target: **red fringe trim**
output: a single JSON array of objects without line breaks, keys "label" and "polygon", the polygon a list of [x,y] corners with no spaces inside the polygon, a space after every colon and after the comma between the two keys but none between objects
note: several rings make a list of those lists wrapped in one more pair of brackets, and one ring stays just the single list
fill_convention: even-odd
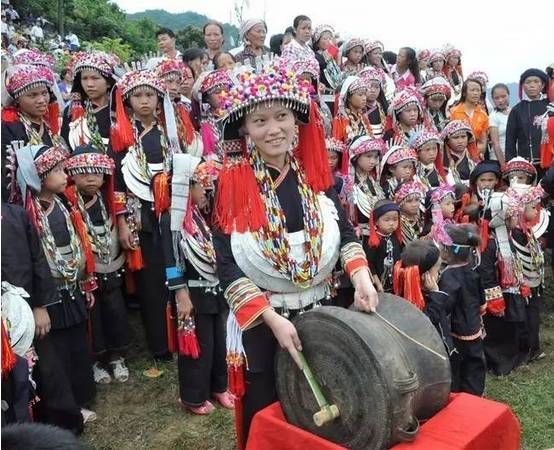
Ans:
[{"label": "red fringe trim", "polygon": [[333,179],[329,165],[325,142],[325,135],[320,112],[316,103],[313,100],[310,105],[309,124],[301,125],[299,131],[299,143],[295,150],[295,154],[301,163],[305,173],[307,182],[314,192],[323,192],[330,188],[333,184]]},{"label": "red fringe trim", "polygon": [[86,261],[86,273],[91,276],[95,271],[95,261],[94,256],[86,227],[78,207],[76,196],[76,190],[75,186],[70,186],[65,190],[65,195],[72,207],[70,214],[71,219],[81,242],[82,248],[83,249]]},{"label": "red fringe trim", "polygon": [[475,142],[472,142],[468,144],[468,152],[473,161],[478,162],[481,160],[479,153],[477,146]]},{"label": "red fringe trim", "polygon": [[379,235],[377,232],[374,220],[374,216],[373,211],[370,215],[369,222],[369,234],[368,243],[371,248],[375,248],[379,247],[381,240]]},{"label": "red fringe trim", "polygon": [[166,328],[168,347],[168,352],[175,353],[177,350],[177,333],[175,323],[176,318],[173,314],[173,309],[171,303],[167,301],[166,306],[166,310],[165,314],[166,318]]},{"label": "red fringe trim", "polygon": [[120,152],[128,148],[134,144],[134,135],[132,126],[124,106],[120,89],[116,87],[115,96],[115,117],[116,115],[115,125],[113,122],[110,131],[110,138],[112,149],[116,152]]},{"label": "red fringe trim", "polygon": [[193,359],[198,359],[200,356],[200,348],[195,330],[189,330],[179,329],[178,334],[178,342],[179,352],[181,355],[189,357]]},{"label": "red fringe trim", "polygon": [[2,321],[1,328],[1,374],[2,378],[5,378],[11,370],[12,370],[16,363],[16,357],[11,346],[5,327]]},{"label": "red fringe trim", "polygon": [[137,249],[131,250],[127,250],[126,256],[127,262],[127,266],[130,271],[138,271],[144,268],[144,262],[141,251],[140,247],[135,248]]},{"label": "red fringe trim", "polygon": [[487,312],[495,316],[501,316],[504,314],[505,310],[506,307],[504,298],[500,298],[492,300],[491,300],[487,302]]},{"label": "red fringe trim", "polygon": [[554,147],[552,143],[549,142],[541,144],[540,149],[540,164],[542,169],[547,169],[551,166],[553,158],[554,151]]},{"label": "red fringe trim", "polygon": [[481,240],[480,251],[483,252],[487,249],[489,240],[489,221],[485,219],[482,219],[480,223],[480,230]]},{"label": "red fringe trim", "polygon": [[346,128],[348,124],[348,118],[344,117],[335,117],[332,122],[332,137],[342,142],[346,142]]},{"label": "red fringe trim", "polygon": [[170,205],[169,180],[169,175],[164,172],[155,175],[152,181],[152,186],[154,198],[154,207],[157,218],[158,217],[169,209]]},{"label": "red fringe trim", "polygon": [[60,131],[60,110],[58,102],[53,102],[48,106],[47,120],[50,130],[53,135],[58,135]]},{"label": "red fringe trim", "polygon": [[195,136],[195,129],[190,118],[189,114],[180,102],[177,107],[178,114],[183,126],[184,130],[184,134],[183,138],[187,145],[191,145],[194,140]]},{"label": "red fringe trim", "polygon": [[416,265],[404,268],[401,261],[397,261],[393,270],[393,290],[395,294],[403,297],[415,306],[420,310],[423,310],[425,306],[425,302],[421,288],[419,267]]}]

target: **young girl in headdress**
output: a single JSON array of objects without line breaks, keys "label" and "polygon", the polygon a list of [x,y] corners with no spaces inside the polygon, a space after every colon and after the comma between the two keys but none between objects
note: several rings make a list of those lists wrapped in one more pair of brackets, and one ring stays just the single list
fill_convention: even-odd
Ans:
[{"label": "young girl in headdress", "polygon": [[427,70],[429,66],[429,60],[432,53],[430,49],[420,49],[416,54],[421,82],[421,83],[425,83],[427,80]]},{"label": "young girl in headdress", "polygon": [[[169,209],[169,190],[172,153],[179,152],[177,135],[171,138],[165,133],[161,110],[165,89],[156,73],[152,71],[133,71],[125,74],[116,84],[116,115],[111,144],[115,152],[120,151],[116,163],[115,195],[118,218],[119,237],[123,248],[127,251],[128,267],[135,272],[134,277],[150,351],[155,358],[163,360],[172,359],[168,347],[166,327],[166,307],[169,297],[165,283],[164,260],[155,243],[160,242],[159,219]],[[171,101],[164,101],[164,115],[169,118],[174,114]]]},{"label": "young girl in headdress", "polygon": [[365,109],[367,104],[367,85],[365,80],[359,77],[351,76],[346,79],[343,84],[339,96],[337,114],[333,121],[332,128],[332,137],[341,141],[348,145],[357,137],[365,135],[371,136],[371,126],[365,113]]},{"label": "young girl in headdress", "polygon": [[37,145],[43,144],[48,146],[65,145],[59,134],[59,106],[54,95],[53,88],[55,81],[51,71],[47,67],[31,65],[15,65],[9,67],[4,74],[5,87],[7,94],[2,100],[2,126],[1,130],[2,146],[2,160],[6,158],[5,152],[8,145],[16,141],[22,141],[26,144]]},{"label": "young girl in headdress", "polygon": [[328,138],[326,141],[326,145],[330,170],[333,175],[335,191],[343,203],[346,204],[348,192],[351,188],[351,181],[348,175],[348,167],[344,167],[343,164],[348,164],[348,149],[344,143],[333,138]]},{"label": "young girl in headdress", "polygon": [[515,157],[506,163],[502,168],[502,179],[508,186],[512,186],[513,184],[528,185],[536,185],[537,181],[537,170],[533,164],[521,157]]},{"label": "young girl in headdress", "polygon": [[444,128],[448,122],[447,117],[447,104],[452,92],[450,85],[447,80],[440,76],[427,80],[427,82],[420,87],[420,91],[423,96],[423,101],[425,112],[425,122],[427,127],[431,127],[436,131],[440,133]]},{"label": "young girl in headdress", "polygon": [[474,270],[475,260],[474,254],[480,245],[480,236],[477,228],[473,224],[459,225],[445,224],[444,231],[440,244],[442,259],[447,263],[440,276],[439,283],[439,289],[448,294],[449,299],[447,311],[451,318],[451,331],[457,354],[451,355],[452,373],[452,392],[466,392],[480,396],[484,392],[486,369],[483,350],[481,316],[486,310],[485,298],[479,274]]},{"label": "young girl in headdress", "polygon": [[385,96],[383,88],[385,84],[384,72],[380,69],[370,66],[361,70],[358,76],[366,81],[368,90],[367,91],[366,114],[371,127],[373,137],[378,138],[382,138],[386,122],[386,113],[388,110],[388,103]]},{"label": "young girl in headdress", "polygon": [[318,62],[320,69],[320,80],[326,86],[323,95],[323,100],[331,105],[334,103],[334,95],[341,82],[342,78],[341,70],[334,57],[329,53],[329,49],[333,43],[332,40],[335,32],[332,26],[324,24],[325,25],[318,25],[314,30],[312,38],[312,47],[315,53],[315,57]]},{"label": "young girl in headdress", "polygon": [[50,338],[63,368],[64,376],[70,383],[74,399],[81,409],[84,421],[93,420],[97,416],[88,409],[96,394],[91,361],[86,338],[86,326],[87,312],[94,304],[94,291],[97,287],[95,276],[95,263],[85,226],[79,211],[71,206],[62,195],[67,185],[67,176],[62,167],[67,157],[67,151],[59,147],[29,145],[17,149],[16,154],[18,170],[16,180],[32,223],[36,226],[51,272],[58,289],[58,296],[50,303],[45,305],[51,322]]},{"label": "young girl in headdress", "polygon": [[401,241],[399,237],[400,215],[400,207],[395,203],[387,199],[383,199],[376,202],[370,218],[369,239],[364,239],[364,247],[369,265],[377,291],[382,292],[392,292],[393,284],[393,270],[395,263],[399,260],[402,249]]},{"label": "young girl in headdress", "polygon": [[125,364],[124,353],[130,342],[129,329],[126,308],[122,293],[125,258],[125,254],[120,247],[115,223],[113,189],[114,161],[99,149],[90,144],[83,146],[78,146],[65,164],[65,169],[75,184],[66,189],[66,195],[74,208],[78,210],[83,217],[95,260],[95,270],[98,288],[95,292],[95,304],[91,311],[92,350],[96,360],[93,366],[95,382],[101,384],[111,383],[110,370],[117,381],[124,382],[129,379],[129,371]]},{"label": "young girl in headdress", "polygon": [[211,396],[226,408],[233,409],[233,399],[227,390],[227,377],[224,315],[228,308],[219,286],[215,263],[215,253],[209,220],[218,170],[215,161],[203,162],[198,158],[187,155],[176,155],[174,159],[175,178],[182,183],[184,195],[173,195],[171,217],[164,216],[162,220],[162,232],[168,288],[175,296],[177,325],[178,355],[179,401],[182,408],[195,414],[206,415],[214,411],[214,406],[210,401]]},{"label": "young girl in headdress", "polygon": [[446,176],[442,160],[442,142],[438,133],[431,129],[427,129],[423,127],[418,127],[414,132],[410,141],[410,147],[416,150],[418,157],[416,164],[416,174],[418,178],[428,189],[432,187],[437,187],[445,180]]},{"label": "young girl in headdress", "polygon": [[379,181],[386,197],[392,199],[395,191],[399,184],[412,180],[415,175],[415,166],[417,159],[417,155],[414,150],[402,144],[398,145],[393,143],[383,156],[379,170]]},{"label": "young girl in headdress", "polygon": [[453,95],[453,100],[455,101],[459,98],[464,80],[463,75],[461,59],[461,51],[449,44],[445,46],[443,52],[445,57],[446,63],[443,69],[443,72],[446,78],[450,83],[454,92]]},{"label": "young girl in headdress", "polygon": [[526,292],[522,292],[526,300],[526,313],[527,337],[526,348],[528,352],[528,358],[530,362],[543,358],[546,354],[541,349],[539,336],[541,299],[544,291],[544,266],[545,262],[544,255],[540,240],[548,226],[548,216],[541,204],[541,200],[546,194],[541,186],[516,186],[505,191],[509,206],[508,215],[512,219],[510,223],[511,233],[515,250],[522,265],[524,283],[527,287]]},{"label": "young girl in headdress", "polygon": [[408,144],[410,137],[416,126],[423,123],[423,112],[421,104],[421,97],[414,87],[406,87],[396,93],[389,107],[389,119],[388,128],[385,133],[384,140],[388,142],[392,140]]},{"label": "young girl in headdress", "polygon": [[393,290],[395,294],[404,298],[424,313],[431,321],[439,333],[449,355],[455,351],[450,329],[450,323],[447,311],[447,306],[449,301],[448,294],[439,290],[438,281],[442,261],[439,248],[432,241],[414,241],[407,244],[402,252],[400,260],[396,262],[393,274]]},{"label": "young girl in headdress", "polygon": [[470,175],[475,166],[474,160],[470,157],[470,146],[475,146],[473,134],[469,125],[463,121],[457,120],[453,120],[446,125],[441,134],[441,138],[444,143],[445,155],[445,163],[448,168],[448,173],[447,180],[449,184],[463,183],[469,186],[469,181]]},{"label": "young girl in headdress", "polygon": [[63,137],[72,149],[90,143],[107,155],[110,133],[110,92],[115,84],[115,69],[119,62],[118,57],[102,52],[78,52],[72,58],[72,68],[74,75],[72,90],[72,99],[67,108],[64,110],[61,133]]},{"label": "young girl in headdress", "polygon": [[425,188],[420,182],[415,180],[403,183],[399,185],[394,194],[394,201],[400,206],[400,225],[402,240],[404,244],[411,242],[420,238],[423,230],[423,221],[421,215],[422,202],[425,195]]},{"label": "young girl in headdress", "polygon": [[429,81],[437,77],[444,77],[444,73],[443,71],[446,61],[445,56],[443,52],[439,50],[435,50],[430,56],[429,61],[429,66],[427,72],[427,80]]},{"label": "young girl in headdress", "polygon": [[368,65],[383,71],[385,80],[382,86],[387,102],[391,102],[396,90],[396,86],[389,69],[383,58],[384,46],[382,42],[378,40],[367,40],[364,44],[364,50],[368,63]]},{"label": "young girl in headdress", "polygon": [[363,66],[364,48],[364,42],[358,38],[352,38],[345,42],[341,48],[339,56],[342,61],[342,57],[346,58],[346,61],[342,62],[341,67],[344,76],[348,76],[357,75]]},{"label": "young girl in headdress", "polygon": [[455,223],[454,219],[455,213],[456,196],[454,188],[446,183],[442,183],[440,186],[430,189],[427,193],[425,201],[425,208],[426,214],[423,229],[421,233],[421,238],[430,239],[437,241],[436,233],[441,231],[445,223]]},{"label": "young girl in headdress", "polygon": [[350,170],[353,183],[352,191],[350,194],[350,208],[351,218],[354,224],[360,227],[362,236],[369,236],[369,229],[368,225],[372,210],[376,202],[385,198],[385,195],[377,179],[380,159],[386,147],[384,143],[381,139],[375,139],[363,136],[356,139],[350,147],[349,152],[351,165]]}]

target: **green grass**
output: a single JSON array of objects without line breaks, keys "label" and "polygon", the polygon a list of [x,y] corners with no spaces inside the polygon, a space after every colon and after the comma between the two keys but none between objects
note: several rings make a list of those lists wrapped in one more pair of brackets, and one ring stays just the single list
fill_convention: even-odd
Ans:
[{"label": "green grass", "polygon": [[[218,407],[214,414],[207,417],[194,416],[182,411],[177,407],[178,389],[176,362],[157,365],[165,373],[158,379],[148,379],[141,373],[154,364],[146,352],[138,314],[134,312],[130,316],[133,327],[136,331],[135,344],[130,350],[128,360],[131,376],[127,384],[114,383],[99,387],[95,410],[98,415],[97,421],[87,425],[83,440],[92,448],[121,450],[160,449],[228,450],[235,448],[233,413]],[[523,450],[543,450],[554,447],[554,291],[551,277],[548,283],[549,289],[543,296],[544,304],[541,341],[548,358],[518,369],[508,376],[498,378],[491,376],[487,377],[486,396],[510,405],[520,420],[523,432]]]}]

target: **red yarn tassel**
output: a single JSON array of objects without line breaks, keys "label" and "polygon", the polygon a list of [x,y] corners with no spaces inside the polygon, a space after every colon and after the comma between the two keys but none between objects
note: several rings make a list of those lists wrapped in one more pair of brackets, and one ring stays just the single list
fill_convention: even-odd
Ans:
[{"label": "red yarn tassel", "polygon": [[333,184],[333,181],[329,165],[325,142],[325,135],[318,106],[314,101],[311,101],[310,107],[309,120],[308,124],[301,125],[299,131],[299,136],[298,145],[294,152],[302,165],[306,178],[308,184],[315,193],[327,191]]},{"label": "red yarn tassel", "polygon": [[178,336],[178,340],[179,352],[181,355],[189,357],[193,359],[198,359],[200,356],[200,348],[197,337],[195,329],[195,325],[193,317],[188,317],[184,322],[177,332]]},{"label": "red yarn tassel", "polygon": [[395,265],[393,271],[393,290],[395,294],[401,296],[418,308],[419,310],[423,310],[425,306],[425,302],[421,288],[419,267],[417,265],[404,268],[401,261],[398,261]]},{"label": "red yarn tassel", "polygon": [[169,209],[170,205],[169,180],[169,176],[166,172],[162,172],[155,175],[152,181],[152,187],[154,199],[154,207],[156,216],[159,217],[163,213]]},{"label": "red yarn tassel", "polygon": [[14,352],[11,346],[3,321],[2,320],[1,329],[1,374],[2,378],[5,378],[11,370],[12,370],[16,363],[16,357]]},{"label": "red yarn tassel", "polygon": [[255,231],[267,225],[267,220],[265,208],[253,170],[244,156],[225,156],[223,167],[219,175],[214,214],[214,221],[224,233],[238,232]]},{"label": "red yarn tassel", "polygon": [[71,121],[73,122],[77,121],[77,120],[85,117],[86,113],[81,101],[79,100],[73,100],[71,104]]},{"label": "red yarn tassel", "polygon": [[541,168],[546,169],[550,167],[552,163],[554,150],[554,146],[550,143],[547,142],[540,145],[540,160]]},{"label": "red yarn tassel", "polygon": [[188,112],[185,108],[183,104],[179,103],[177,107],[179,118],[183,125],[184,129],[184,139],[187,145],[191,145],[194,140],[195,136],[195,129],[193,125]]},{"label": "red yarn tassel", "polygon": [[177,333],[175,323],[175,317],[173,314],[173,309],[171,303],[167,301],[166,306],[166,328],[168,347],[168,352],[175,353],[177,350]]},{"label": "red yarn tassel", "polygon": [[371,248],[375,248],[379,247],[381,241],[380,237],[377,232],[375,225],[373,211],[370,215],[369,222],[369,236],[368,243]]},{"label": "red yarn tassel", "polygon": [[335,117],[332,122],[332,137],[342,142],[346,142],[346,128],[348,124],[348,118],[344,117]]},{"label": "red yarn tassel", "polygon": [[15,107],[11,106],[9,106],[1,109],[1,121],[4,122],[18,122],[19,120],[19,116],[18,111]]},{"label": "red yarn tassel", "polygon": [[78,205],[76,195],[76,190],[75,186],[71,186],[66,189],[65,194],[66,197],[72,206],[70,214],[70,217],[81,242],[81,244],[86,260],[86,273],[91,276],[95,271],[95,261],[88,233],[80,212],[78,209]]},{"label": "red yarn tassel", "polygon": [[134,144],[134,135],[132,126],[124,106],[120,89],[116,87],[115,94],[115,114],[116,118],[110,129],[110,140],[112,148],[115,152],[120,152],[128,148]]},{"label": "red yarn tassel", "polygon": [[438,173],[443,180],[446,180],[447,175],[444,167],[443,160],[442,149],[440,145],[439,144],[437,155],[435,159],[435,166],[437,170]]},{"label": "red yarn tassel", "polygon": [[479,153],[477,146],[475,142],[472,142],[468,144],[468,152],[473,161],[478,162],[481,160]]},{"label": "red yarn tassel", "polygon": [[58,102],[53,102],[49,104],[48,110],[47,117],[46,117],[50,130],[52,134],[58,136],[60,129],[60,108]]},{"label": "red yarn tassel", "polygon": [[483,252],[487,249],[489,240],[489,221],[485,219],[482,219],[480,223],[480,230],[481,240],[480,251]]},{"label": "red yarn tassel", "polygon": [[127,266],[130,271],[138,271],[144,268],[144,262],[141,250],[139,246],[133,250],[127,250],[126,256],[127,262]]}]

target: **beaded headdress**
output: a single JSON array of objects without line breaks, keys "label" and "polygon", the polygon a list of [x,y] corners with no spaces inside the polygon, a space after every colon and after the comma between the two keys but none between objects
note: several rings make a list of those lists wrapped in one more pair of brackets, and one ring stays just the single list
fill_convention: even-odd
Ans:
[{"label": "beaded headdress", "polygon": [[173,58],[162,58],[160,62],[157,65],[154,70],[160,78],[166,79],[170,79],[179,80],[181,79],[186,66],[181,60]]},{"label": "beaded headdress", "polygon": [[212,94],[224,90],[228,89],[234,84],[229,74],[226,70],[222,69],[212,71],[208,72],[203,77],[199,87],[199,92],[202,94]]},{"label": "beaded headdress", "polygon": [[403,183],[399,185],[394,194],[394,201],[399,204],[401,204],[405,201],[411,198],[416,197],[422,199],[425,194],[425,187],[418,181],[409,181]]},{"label": "beaded headdress", "polygon": [[117,87],[121,89],[121,93],[123,100],[127,99],[132,93],[134,91],[141,88],[152,89],[157,92],[159,96],[164,96],[165,92],[163,85],[156,72],[152,70],[138,70],[125,73],[117,83]]},{"label": "beaded headdress", "polygon": [[90,144],[77,147],[70,157],[65,161],[64,168],[70,176],[77,174],[98,174],[113,175],[115,167],[113,159],[91,145]]},{"label": "beaded headdress", "polygon": [[15,54],[12,59],[12,65],[26,65],[43,66],[51,70],[55,69],[56,62],[53,56],[49,54],[43,53],[36,49],[22,49]]},{"label": "beaded headdress", "polygon": [[390,167],[403,161],[412,161],[414,164],[417,160],[417,153],[411,148],[400,142],[397,142],[393,139],[388,145],[388,149],[382,158],[379,175],[380,180],[382,178],[386,167]]},{"label": "beaded headdress", "polygon": [[430,64],[436,61],[442,60],[445,61],[446,59],[444,52],[440,50],[435,50],[430,54],[429,58],[429,62]]},{"label": "beaded headdress", "polygon": [[430,58],[432,53],[431,50],[427,49],[422,49],[418,51],[416,56],[417,56],[418,61],[428,61]]},{"label": "beaded headdress", "polygon": [[409,141],[409,145],[417,151],[421,149],[426,143],[432,142],[438,145],[442,145],[442,141],[438,133],[434,129],[423,127],[425,126],[421,125],[416,127],[411,134]]},{"label": "beaded headdress", "polygon": [[441,133],[441,139],[445,142],[450,137],[455,134],[459,132],[464,132],[468,133],[469,137],[469,142],[474,141],[474,136],[471,127],[467,122],[460,120],[452,120],[444,128]]},{"label": "beaded headdress", "polygon": [[521,157],[514,157],[504,165],[502,169],[502,178],[508,181],[515,172],[522,172],[530,176],[533,183],[537,176],[537,171],[533,164]]},{"label": "beaded headdress", "polygon": [[438,205],[448,196],[452,196],[454,200],[456,198],[456,194],[453,186],[452,186],[447,183],[441,183],[438,187],[431,190],[431,201],[432,205]]},{"label": "beaded headdress", "polygon": [[359,77],[369,84],[372,81],[378,81],[381,86],[385,86],[385,74],[383,70],[379,68],[372,66],[367,66],[362,69],[358,74],[358,78]]},{"label": "beaded headdress", "polygon": [[441,76],[437,76],[429,80],[422,85],[420,89],[420,93],[425,97],[429,97],[438,95],[442,96],[447,99],[451,98],[452,90],[451,85],[446,79]]},{"label": "beaded headdress", "polygon": [[397,115],[399,114],[410,105],[416,105],[421,115],[422,109],[421,103],[422,105],[421,97],[415,88],[409,86],[397,92],[394,96],[391,102],[390,110],[393,115]]},{"label": "beaded headdress", "polygon": [[366,135],[363,135],[353,141],[349,148],[349,152],[351,160],[360,155],[371,152],[377,152],[380,159],[387,151],[387,147],[385,143],[382,139],[370,137]]},{"label": "beaded headdress", "polygon": [[356,92],[362,92],[367,90],[367,84],[366,80],[361,78],[357,76],[348,76],[343,83],[339,94],[338,105],[338,116],[346,116],[347,114],[346,107],[347,109],[347,100],[348,96]]},{"label": "beaded headdress", "polygon": [[519,215],[523,213],[527,205],[535,203],[539,203],[542,198],[547,195],[541,185],[534,186],[517,184],[512,186],[506,190],[505,195],[508,206],[508,210],[506,213],[506,217]]},{"label": "beaded headdress", "polygon": [[312,76],[314,79],[319,80],[320,74],[320,66],[315,57],[308,57],[305,52],[294,58],[290,53],[286,58],[282,58],[280,62],[284,68],[296,73],[297,76],[299,77],[306,73]]},{"label": "beaded headdress", "polygon": [[326,147],[328,151],[332,151],[341,154],[345,154],[348,150],[345,144],[340,140],[333,138],[326,138],[325,143],[326,141]]},{"label": "beaded headdress", "polygon": [[488,75],[483,71],[474,71],[470,73],[467,77],[467,79],[470,79],[484,82],[484,85],[487,85],[489,81]]},{"label": "beaded headdress", "polygon": [[362,47],[362,52],[365,48],[365,44],[363,40],[359,38],[352,38],[345,42],[341,48],[341,51],[342,55],[346,55],[349,51],[358,46]]},{"label": "beaded headdress", "polygon": [[381,41],[377,40],[368,40],[364,41],[364,50],[366,54],[370,53],[376,49],[379,49],[382,53],[384,50],[384,45]]},{"label": "beaded headdress", "polygon": [[334,28],[330,25],[324,24],[323,24],[316,26],[313,32],[312,38],[314,43],[317,43],[320,39],[323,33],[328,32],[332,34],[332,35],[335,33]]},{"label": "beaded headdress", "polygon": [[16,99],[30,90],[40,86],[45,86],[51,91],[52,87],[55,82],[51,71],[47,68],[42,66],[24,65],[17,65],[9,68],[6,72],[5,84],[8,94],[14,99]]},{"label": "beaded headdress", "polygon": [[192,177],[192,180],[200,185],[207,190],[213,190],[215,187],[215,182],[218,177],[220,168],[219,163],[214,160],[210,160],[205,162],[200,163],[196,168]]},{"label": "beaded headdress", "polygon": [[114,78],[114,69],[121,63],[118,57],[114,55],[99,51],[94,51],[92,52],[79,52],[74,54],[72,58],[72,69],[74,74],[76,75],[84,70],[91,70],[99,73],[107,78]]},{"label": "beaded headdress", "polygon": [[443,51],[445,58],[448,59],[455,56],[456,57],[461,58],[462,54],[460,50],[456,48],[451,44],[446,44],[442,51]]}]

